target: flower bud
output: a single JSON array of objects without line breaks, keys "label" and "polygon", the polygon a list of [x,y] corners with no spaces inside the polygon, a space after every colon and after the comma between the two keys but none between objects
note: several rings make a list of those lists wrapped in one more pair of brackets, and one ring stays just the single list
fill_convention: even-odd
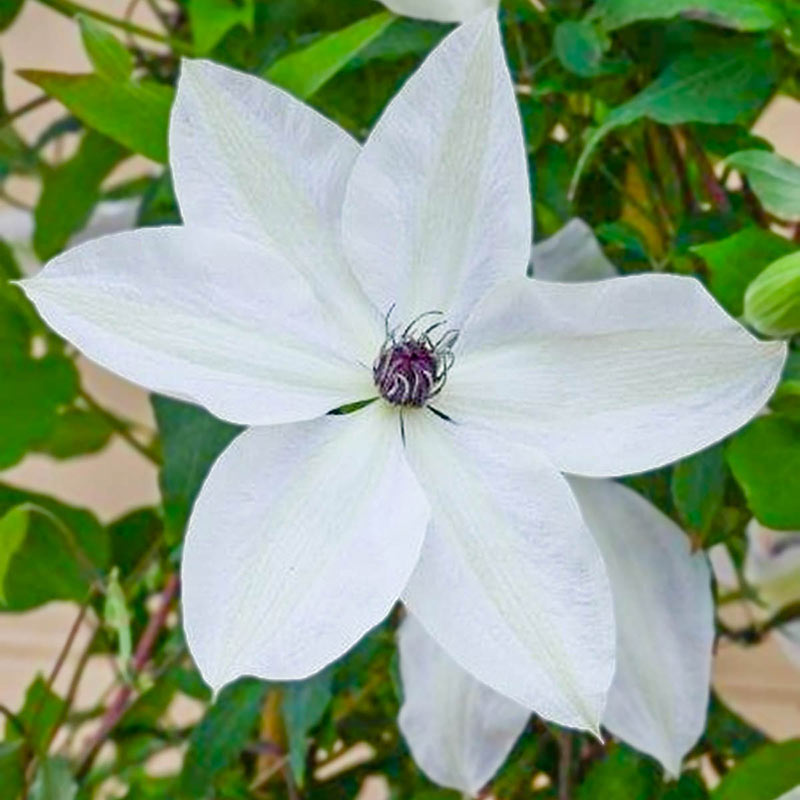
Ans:
[{"label": "flower bud", "polygon": [[779,259],[764,270],[749,286],[745,295],[745,318],[754,328],[763,334],[775,337],[788,337],[800,332],[800,251]]}]

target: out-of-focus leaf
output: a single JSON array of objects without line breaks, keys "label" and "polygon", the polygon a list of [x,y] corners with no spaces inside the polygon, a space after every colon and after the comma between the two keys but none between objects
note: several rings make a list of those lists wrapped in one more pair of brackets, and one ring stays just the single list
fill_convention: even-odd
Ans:
[{"label": "out-of-focus leaf", "polygon": [[677,464],[673,472],[671,487],[673,500],[683,522],[689,531],[704,537],[710,532],[715,516],[722,509],[727,475],[724,448],[718,445],[683,460]]},{"label": "out-of-focus leaf", "polygon": [[118,660],[122,674],[128,674],[128,666],[132,653],[131,620],[125,595],[119,581],[119,570],[115,568],[111,573],[106,588],[106,593],[104,607],[104,623],[115,632],[118,644]]},{"label": "out-of-focus leaf", "polygon": [[763,41],[753,44],[731,44],[717,52],[691,53],[680,56],[659,75],[654,82],[629,101],[614,109],[590,138],[578,160],[572,183],[573,192],[588,160],[597,146],[608,133],[617,128],[645,118],[669,125],[687,122],[734,123],[755,113],[768,99],[776,79],[774,53],[768,42]]},{"label": "out-of-focus leaf", "polygon": [[563,66],[568,70],[582,77],[593,77],[603,72],[604,41],[595,26],[587,21],[575,21],[569,20],[561,23],[557,26],[554,36],[554,47],[556,55]]},{"label": "out-of-focus leaf", "polygon": [[17,611],[30,609],[54,600],[71,600],[82,602],[86,598],[92,582],[108,564],[110,549],[107,532],[90,512],[61,503],[51,498],[0,484],[0,515],[14,507],[23,506],[28,510],[28,527],[23,543],[11,556],[4,583],[5,609]]},{"label": "out-of-focus leaf", "polygon": [[380,36],[396,18],[392,13],[382,12],[357,22],[341,30],[325,35],[300,51],[286,55],[268,69],[265,76],[268,80],[285,89],[301,99],[307,99],[335,75],[364,48]]},{"label": "out-of-focus leaf", "polygon": [[166,170],[163,174],[152,180],[143,195],[136,222],[137,227],[180,224],[181,220],[172,182],[170,170]]},{"label": "out-of-focus leaf", "polygon": [[7,511],[0,519],[0,604],[7,604],[4,588],[6,573],[13,557],[23,544],[29,523],[29,514],[25,507],[18,507]]},{"label": "out-of-focus leaf", "polygon": [[31,790],[30,800],[73,800],[77,796],[78,786],[72,775],[69,763],[64,757],[48,757],[40,762]]},{"label": "out-of-focus leaf", "polygon": [[78,18],[81,29],[83,45],[97,73],[111,80],[126,81],[130,76],[134,67],[133,57],[123,44],[114,35],[90,18],[80,14]]},{"label": "out-of-focus leaf", "polygon": [[372,61],[395,61],[410,55],[421,55],[427,53],[440,42],[449,28],[441,24],[414,19],[402,18],[397,20],[380,35],[360,50],[347,65],[346,70],[357,69]]},{"label": "out-of-focus leaf", "polygon": [[31,685],[27,689],[22,709],[17,713],[17,719],[25,731],[25,737],[9,719],[6,724],[6,738],[10,741],[19,741],[24,739],[36,753],[44,753],[60,721],[65,708],[65,701],[52,691],[41,676],[37,676]]},{"label": "out-of-focus leaf", "polygon": [[15,742],[0,742],[0,785],[12,800],[16,799],[22,791],[24,784],[24,744],[20,741]]},{"label": "out-of-focus leaf", "polygon": [[706,800],[709,795],[702,777],[699,773],[694,772],[683,774],[678,781],[667,785],[659,799],[660,800]]},{"label": "out-of-focus leaf", "polygon": [[282,712],[285,725],[289,751],[289,761],[295,780],[301,788],[304,783],[309,731],[321,720],[332,698],[332,671],[326,670],[304,681],[287,684],[283,694]]},{"label": "out-of-focus leaf", "polygon": [[765,209],[783,220],[792,221],[800,221],[800,166],[772,152],[761,150],[747,150],[730,155],[726,160],[727,165],[733,167],[746,176],[752,187]]},{"label": "out-of-focus leaf", "polygon": [[18,288],[1,280],[0,285],[0,374],[2,378],[2,391],[0,395],[0,469],[11,466],[21,459],[27,451],[49,435],[55,427],[60,410],[75,398],[78,388],[77,373],[73,363],[46,333],[45,329],[32,307]]},{"label": "out-of-focus leaf", "polygon": [[134,151],[162,163],[167,161],[167,134],[169,114],[174,95],[174,88],[147,80],[115,81],[98,74],[77,75],[33,70],[21,70],[19,74],[62,103],[77,117],[90,127]]},{"label": "out-of-focus leaf", "polygon": [[711,794],[712,800],[773,800],[796,786],[800,783],[800,740],[794,740],[776,744],[767,744],[745,759],[730,772],[724,776],[720,784]]},{"label": "out-of-focus leaf", "polygon": [[76,456],[96,453],[104,448],[114,431],[103,416],[94,411],[73,406],[65,409],[58,414],[54,428],[46,439],[37,442],[33,449],[37,452],[46,454],[57,459],[68,459]]},{"label": "out-of-focus leaf", "polygon": [[243,678],[223,689],[203,719],[192,731],[180,778],[180,797],[195,800],[215,796],[213,781],[215,776],[231,764],[254,733],[268,689],[268,684],[252,678]]},{"label": "out-of-focus leaf", "polygon": [[189,0],[189,14],[195,47],[197,55],[204,55],[210,52],[232,28],[242,24],[248,31],[253,29],[255,4],[253,0]]},{"label": "out-of-focus leaf", "polygon": [[747,723],[724,705],[716,695],[712,693],[706,729],[703,735],[702,745],[707,746],[716,754],[727,759],[740,759],[752,752],[766,742],[765,736]]},{"label": "out-of-focus leaf", "polygon": [[765,335],[781,338],[792,336],[800,332],[800,250],[778,260],[761,272],[748,288],[745,297],[745,318],[756,330]]},{"label": "out-of-focus leaf", "polygon": [[7,29],[13,22],[24,4],[25,0],[0,0],[0,31]]},{"label": "out-of-focus leaf", "polygon": [[728,446],[727,459],[735,478],[745,493],[749,507],[759,521],[766,526],[778,529],[800,530],[800,424],[776,414],[755,419],[748,426],[733,437]]},{"label": "out-of-focus leaf", "polygon": [[203,481],[215,460],[242,429],[236,426],[221,421],[199,407],[162,397],[153,397],[153,405],[163,448],[163,465],[160,476],[165,512],[165,531],[168,542],[173,543],[180,541],[192,506]]},{"label": "out-of-focus leaf", "polygon": [[772,262],[794,251],[796,247],[793,243],[771,232],[755,226],[751,226],[727,238],[714,242],[695,246],[691,250],[706,261],[710,274],[709,286],[712,293],[728,312],[737,317],[744,312],[744,296],[748,286],[754,278]]},{"label": "out-of-focus leaf", "polygon": [[100,187],[103,181],[117,164],[128,154],[126,149],[116,142],[90,129],[85,135],[77,152],[73,157],[46,173],[41,194],[35,212],[34,249],[41,260],[47,260],[64,249],[70,237],[85,225],[100,196]]},{"label": "out-of-focus leaf", "polygon": [[624,745],[612,745],[606,757],[592,766],[576,794],[576,800],[650,800],[658,795],[658,789],[663,780],[658,767],[654,762],[641,756]]},{"label": "out-of-focus leaf", "polygon": [[140,559],[146,554],[159,539],[163,532],[163,523],[156,509],[150,508],[143,508],[131,512],[108,525],[108,533],[111,546],[111,553],[110,562],[119,568],[122,576],[128,576],[139,563]]},{"label": "out-of-focus leaf", "polygon": [[604,27],[610,31],[643,20],[666,19],[682,14],[698,19],[745,31],[754,31],[770,29],[784,20],[776,3],[771,0],[598,0],[592,10],[592,16],[598,16]]},{"label": "out-of-focus leaf", "polygon": [[722,125],[697,123],[692,126],[695,133],[706,149],[715,156],[726,157],[740,150],[772,150],[772,145],[765,139],[751,133],[746,127],[739,125]]}]

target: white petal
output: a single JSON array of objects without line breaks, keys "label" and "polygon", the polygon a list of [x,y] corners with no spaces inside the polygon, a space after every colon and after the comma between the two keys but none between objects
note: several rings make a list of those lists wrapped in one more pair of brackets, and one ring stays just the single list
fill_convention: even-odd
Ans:
[{"label": "white petal", "polygon": [[346,132],[282,90],[258,78],[207,62],[184,60],[170,124],[170,160],[182,215],[185,223],[218,228],[269,243],[309,280],[322,302],[336,309],[362,338],[372,332],[373,314],[343,257],[339,237],[340,216],[346,183],[360,147]]},{"label": "white petal", "polygon": [[117,234],[88,242],[55,258],[40,274],[21,285],[49,325],[99,364],[151,390],[198,402],[220,417],[242,424],[268,424],[317,417],[338,406],[375,395],[370,374],[337,338],[336,331],[326,326],[318,303],[304,280],[281,259],[250,241],[217,231],[191,228],[155,228]]},{"label": "white petal", "polygon": [[306,423],[250,429],[235,440],[213,467],[194,508],[185,545],[182,568],[184,621],[189,647],[205,679],[216,689],[243,674],[274,680],[306,678],[340,656],[391,610],[416,562],[429,515],[427,501],[403,458],[397,413],[376,402],[356,414],[326,417]]},{"label": "white petal", "polygon": [[443,22],[458,22],[468,19],[486,9],[498,7],[498,0],[381,0],[385,6],[396,13],[406,16]]},{"label": "white petal", "polygon": [[530,711],[478,681],[454,662],[426,631],[413,615],[409,614],[398,631],[401,679],[403,684],[403,703],[399,716],[399,727],[412,753],[415,762],[430,779],[443,786],[475,795],[494,775],[506,759],[530,718]]},{"label": "white petal", "polygon": [[522,279],[508,281],[486,296],[465,325],[447,385],[436,404],[456,421],[473,419],[509,427],[543,450],[561,471],[596,477],[643,472],[707,447],[741,427],[763,407],[779,380],[786,353],[785,344],[759,342],[723,311],[697,280],[672,275],[641,275],[589,283],[565,284]]},{"label": "white petal", "polygon": [[753,518],[747,528],[748,547],[744,567],[744,577],[749,584],[757,588],[760,597],[772,610],[777,610],[786,605],[800,600],[800,531],[780,531],[766,527]]},{"label": "white petal", "polygon": [[713,601],[708,566],[703,553],[691,554],[688,538],[680,528],[654,506],[628,488],[612,482],[570,478],[570,482],[586,522],[600,547],[611,583],[617,629],[617,668],[603,719],[604,726],[636,748],[657,758],[672,776],[680,775],[682,758],[692,748],[704,730],[708,702],[714,633]]},{"label": "white petal", "polygon": [[530,266],[535,277],[540,280],[567,282],[576,282],[603,279],[618,276],[618,271],[605,255],[591,227],[581,219],[574,218],[561,228],[556,234],[536,244],[532,249]]},{"label": "white petal", "polygon": [[613,672],[614,642],[612,602],[602,559],[581,518],[578,507],[564,478],[536,451],[489,431],[445,422],[424,410],[404,415],[408,458],[432,505],[432,521],[418,565],[404,594],[404,601],[430,633],[451,656],[478,679],[549,720],[568,726],[596,730]]},{"label": "white petal", "polygon": [[439,309],[456,327],[476,300],[500,278],[524,274],[531,247],[531,217],[526,157],[520,120],[495,16],[488,12],[459,27],[440,44],[389,105],[357,159],[346,194],[343,235],[355,271],[375,304],[385,313],[395,305],[395,318],[404,323],[421,313]]}]

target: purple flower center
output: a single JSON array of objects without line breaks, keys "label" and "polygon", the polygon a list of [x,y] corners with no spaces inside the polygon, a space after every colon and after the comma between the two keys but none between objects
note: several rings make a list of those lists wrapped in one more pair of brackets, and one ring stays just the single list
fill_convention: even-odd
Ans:
[{"label": "purple flower center", "polygon": [[444,387],[448,371],[453,362],[452,347],[457,337],[457,331],[449,330],[435,340],[431,335],[445,324],[444,319],[421,330],[416,328],[422,319],[438,312],[429,312],[413,320],[400,335],[397,329],[389,330],[389,316],[387,316],[387,337],[373,366],[374,381],[382,397],[392,405],[422,407]]}]

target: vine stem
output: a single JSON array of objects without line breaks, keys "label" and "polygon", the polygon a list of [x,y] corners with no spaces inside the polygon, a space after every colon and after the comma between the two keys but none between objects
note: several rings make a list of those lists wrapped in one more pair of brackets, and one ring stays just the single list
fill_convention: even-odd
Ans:
[{"label": "vine stem", "polygon": [[82,14],[129,33],[167,45],[180,55],[194,56],[194,48],[187,42],[181,41],[140,26],[124,19],[120,19],[89,7],[83,6],[70,0],[39,0],[39,2],[55,11],[71,18],[78,14]]},{"label": "vine stem", "polygon": [[571,800],[572,795],[571,788],[571,777],[573,746],[573,739],[571,734],[567,731],[560,731],[558,735],[559,743],[558,784],[558,800]]},{"label": "vine stem", "polygon": [[131,432],[129,424],[98,403],[94,398],[83,389],[81,389],[80,396],[87,404],[90,408],[104,418],[111,428],[127,442],[132,447],[144,457],[150,461],[156,466],[161,466],[161,459],[152,447],[142,444]]},{"label": "vine stem", "polygon": [[4,127],[12,122],[28,113],[37,109],[53,100],[53,98],[45,94],[41,94],[8,113],[0,119],[0,127]]},{"label": "vine stem", "polygon": [[179,591],[180,581],[176,572],[169,576],[162,592],[161,599],[158,607],[152,615],[136,647],[131,664],[131,681],[120,688],[110,703],[100,723],[99,729],[91,739],[81,760],[77,773],[78,778],[85,776],[102,746],[123,715],[134,692],[132,681],[144,668],[150,659],[157,639],[166,622],[172,602]]}]

